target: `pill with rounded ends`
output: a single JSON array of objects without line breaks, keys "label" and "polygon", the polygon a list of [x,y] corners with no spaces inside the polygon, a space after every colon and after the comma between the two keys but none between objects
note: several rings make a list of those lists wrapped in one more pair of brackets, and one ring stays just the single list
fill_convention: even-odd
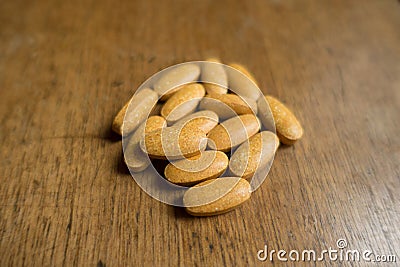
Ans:
[{"label": "pill with rounded ends", "polygon": [[117,114],[114,119],[112,125],[112,130],[116,133],[120,135],[122,135],[122,127],[125,114],[127,109],[129,105],[129,103],[128,101]]},{"label": "pill with rounded ends", "polygon": [[158,94],[149,88],[145,88],[136,93],[131,99],[119,112],[115,118],[113,122],[112,127],[113,131],[121,135],[127,135],[133,132],[147,117],[157,102],[158,100]]},{"label": "pill with rounded ends", "polygon": [[301,125],[295,116],[285,105],[275,98],[271,96],[265,96],[265,98],[269,104],[275,123],[276,131],[279,138],[282,143],[287,145],[291,145],[301,138],[303,134],[303,129]]},{"label": "pill with rounded ends", "polygon": [[142,123],[132,135],[129,139],[129,144],[138,143],[139,143],[146,133],[149,133],[155,130],[163,128],[167,126],[166,120],[163,117],[159,116],[150,116],[146,121]]},{"label": "pill with rounded ends", "polygon": [[272,160],[279,145],[279,140],[277,136],[273,133],[269,131],[263,131],[251,137],[248,142],[246,142],[239,146],[237,150],[233,154],[230,159],[229,165],[229,169],[232,175],[241,177],[245,179],[251,178],[258,169],[263,168]]},{"label": "pill with rounded ends", "polygon": [[199,78],[200,74],[200,67],[192,62],[188,64],[184,64],[178,65],[170,69],[165,71],[160,78],[160,79],[155,82],[154,87],[154,91],[158,93],[162,101],[165,101],[177,91],[179,90],[181,85],[189,83],[195,81]]},{"label": "pill with rounded ends", "polygon": [[228,89],[227,90],[228,84],[228,80],[226,72],[223,66],[219,60],[215,58],[209,58],[202,64],[202,68],[201,79],[208,94],[226,94]]},{"label": "pill with rounded ends", "polygon": [[247,97],[252,99],[256,101],[260,97],[260,92],[257,86],[257,82],[251,73],[243,66],[239,64],[233,63],[228,65],[234,69],[226,68],[226,71],[228,75],[228,81],[230,89],[237,94],[243,97]]},{"label": "pill with rounded ends", "polygon": [[189,126],[179,127],[173,126],[155,130],[155,131],[145,134],[144,138],[141,139],[140,144],[141,149],[145,152],[152,158],[172,160],[195,156],[205,150],[207,143],[206,134],[201,130],[199,128],[188,125]]},{"label": "pill with rounded ends", "polygon": [[214,98],[213,98],[206,96],[200,101],[199,108],[201,110],[209,110],[215,112],[221,120],[225,120],[232,117],[237,115],[233,109],[231,108],[226,104]]},{"label": "pill with rounded ends", "polygon": [[145,122],[140,125],[130,138],[126,137],[127,141],[124,138],[124,158],[125,162],[130,170],[134,172],[139,172],[145,170],[149,166],[150,162],[147,155],[141,150],[139,145],[140,141],[144,136],[145,134],[153,131],[159,129],[166,127],[166,121],[163,117],[157,116],[150,116]]},{"label": "pill with rounded ends", "polygon": [[145,124],[145,133],[149,133],[155,130],[163,128],[167,126],[167,122],[166,121],[163,117],[159,116],[150,116],[147,120]]},{"label": "pill with rounded ends", "polygon": [[183,126],[188,124],[194,127],[197,127],[207,134],[209,132],[217,125],[219,120],[218,116],[215,112],[207,110],[203,110],[205,111],[199,111],[184,117],[172,125],[175,126]]},{"label": "pill with rounded ends", "polygon": [[187,212],[192,215],[197,216],[209,216],[221,214],[230,211],[239,206],[249,199],[251,195],[251,185],[245,180],[238,177],[222,177],[220,178],[208,180],[198,184],[186,191],[183,198],[183,202]]},{"label": "pill with rounded ends", "polygon": [[210,140],[208,144],[210,148],[221,151],[226,152],[230,151],[230,149],[239,145],[258,132],[260,128],[260,123],[257,117],[251,114],[246,114],[231,118],[218,125],[209,132],[207,136]]},{"label": "pill with rounded ends", "polygon": [[258,117],[260,120],[264,129],[269,131],[276,132],[275,124],[271,109],[265,97],[260,97],[257,101],[258,113]]},{"label": "pill with rounded ends", "polygon": [[135,172],[140,172],[146,169],[150,164],[151,163],[149,158],[147,154],[143,152],[138,143],[130,145],[126,148],[126,149],[124,153],[124,159],[126,164],[130,171]]},{"label": "pill with rounded ends", "polygon": [[165,169],[164,173],[167,180],[171,182],[179,185],[190,186],[206,180],[211,179],[218,177],[227,169],[228,165],[228,158],[224,152],[218,151],[205,151],[198,155],[185,159],[179,160],[168,164]]},{"label": "pill with rounded ends", "polygon": [[166,118],[168,122],[174,122],[193,112],[196,108],[201,99],[205,94],[205,90],[203,86],[197,83],[194,83],[183,86],[183,88],[170,97],[164,105],[161,110],[161,115]]},{"label": "pill with rounded ends", "polygon": [[256,101],[250,98],[241,97],[237,95],[233,94],[211,94],[213,95],[208,95],[204,98],[202,100],[200,104],[200,108],[203,109],[211,110],[215,112],[223,119],[232,117],[236,115],[251,114],[257,114],[257,105]]}]

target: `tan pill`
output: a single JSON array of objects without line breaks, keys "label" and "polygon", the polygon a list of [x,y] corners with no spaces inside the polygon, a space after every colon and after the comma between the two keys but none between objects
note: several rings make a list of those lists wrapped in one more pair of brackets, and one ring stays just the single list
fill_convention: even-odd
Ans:
[{"label": "tan pill", "polygon": [[166,118],[168,122],[175,122],[187,115],[193,112],[196,108],[201,99],[205,94],[205,90],[203,85],[196,83],[186,85],[180,90],[170,97],[164,105],[161,110],[161,115]]},{"label": "tan pill", "polygon": [[201,110],[209,110],[215,112],[221,120],[225,120],[234,116],[237,115],[229,106],[220,101],[210,97],[206,96],[200,101],[199,108]]},{"label": "tan pill", "polygon": [[230,211],[239,206],[249,199],[251,195],[251,186],[246,180],[236,177],[224,177],[215,179],[208,180],[194,186],[186,191],[183,198],[183,202],[187,212],[192,215],[197,216],[209,216],[221,214]]},{"label": "tan pill", "polygon": [[163,128],[167,126],[167,122],[166,121],[163,117],[159,116],[150,116],[147,120],[145,124],[145,134],[156,130],[159,129]]},{"label": "tan pill", "polygon": [[260,97],[257,101],[258,112],[258,116],[261,122],[264,129],[274,132],[276,131],[274,119],[269,105],[268,102],[265,97]]},{"label": "tan pill", "polygon": [[229,166],[229,170],[234,176],[238,176],[247,179],[251,178],[258,169],[266,167],[268,163],[272,160],[279,145],[279,140],[277,136],[273,133],[269,131],[263,131],[251,137],[248,142],[246,142],[239,146],[237,150],[233,154],[230,159]]},{"label": "tan pill", "polygon": [[265,98],[269,104],[275,123],[276,131],[279,138],[281,142],[287,145],[291,145],[301,138],[303,134],[303,129],[301,125],[297,119],[294,115],[285,105],[275,98],[271,96],[265,96]]},{"label": "tan pill", "polygon": [[174,127],[174,126],[156,130],[147,134],[141,139],[140,144],[141,149],[153,158],[174,160],[172,159],[182,159],[182,158],[195,156],[205,149],[207,144],[206,134],[198,128],[193,127],[189,125],[190,126],[178,127]]},{"label": "tan pill", "polygon": [[159,129],[166,127],[166,121],[163,117],[157,116],[151,116],[145,121],[147,122],[142,123],[129,139],[126,145],[124,145],[124,156],[125,162],[130,170],[134,172],[138,172],[142,171],[148,167],[150,163],[147,155],[141,150],[139,145],[140,141],[144,136],[145,134],[153,131]]},{"label": "tan pill", "polygon": [[232,117],[236,115],[251,114],[257,114],[257,104],[255,100],[248,98],[241,98],[240,96],[233,94],[225,94],[219,95],[216,94],[212,95],[208,95],[201,101],[200,108],[205,109],[211,110],[215,112],[220,116],[222,120],[228,118]]},{"label": "tan pill", "polygon": [[205,111],[200,111],[186,116],[175,123],[174,126],[179,126],[190,125],[193,127],[197,127],[207,134],[209,132],[217,125],[219,120],[218,116],[215,112],[207,110],[203,110]]},{"label": "tan pill", "polygon": [[146,169],[151,163],[147,154],[143,152],[138,143],[127,146],[127,149],[124,153],[124,159],[126,164],[130,171],[135,172],[140,172]]},{"label": "tan pill", "polygon": [[207,136],[210,140],[208,144],[211,149],[227,152],[231,150],[231,148],[235,147],[239,145],[258,132],[260,128],[260,123],[257,117],[253,115],[249,114],[245,114],[231,118],[218,125],[210,131]]},{"label": "tan pill", "polygon": [[122,135],[122,127],[125,114],[127,109],[129,105],[129,103],[128,101],[117,114],[114,119],[112,125],[112,130],[116,133],[120,135]]},{"label": "tan pill", "polygon": [[[158,95],[152,90],[147,88],[141,90],[134,95],[131,99],[119,112],[115,118],[113,122],[112,127],[113,131],[121,135],[127,135],[134,131],[146,118],[158,100]],[[129,104],[130,106],[128,111]]]},{"label": "tan pill", "polygon": [[162,101],[165,101],[177,91],[179,90],[181,85],[195,81],[199,78],[200,74],[200,67],[195,64],[182,64],[184,65],[179,65],[170,70],[168,70],[159,80],[155,82],[154,87],[154,91],[158,93]]},{"label": "tan pill", "polygon": [[228,158],[225,153],[218,151],[204,151],[199,155],[185,159],[179,160],[173,163],[169,163],[165,169],[164,173],[166,178],[171,182],[176,184],[181,185],[189,186],[206,180],[211,179],[218,177],[227,169],[228,165]]},{"label": "tan pill", "polygon": [[163,117],[159,116],[150,116],[146,121],[141,124],[138,128],[132,135],[129,140],[129,144],[134,144],[132,143],[138,144],[145,134],[149,133],[155,130],[163,128],[167,126],[166,120]]},{"label": "tan pill", "polygon": [[226,72],[223,66],[219,60],[215,58],[210,58],[205,61],[212,63],[203,63],[202,68],[201,79],[208,94],[226,94],[228,89],[227,90],[228,84],[228,80]]},{"label": "tan pill", "polygon": [[[260,97],[260,92],[257,86],[257,82],[251,73],[243,66],[239,64],[233,63],[228,65],[237,70],[237,71],[230,68],[225,68],[228,76],[228,81],[230,89],[237,94],[243,97],[247,97],[256,101]],[[240,72],[244,75],[242,75],[236,71]]]}]

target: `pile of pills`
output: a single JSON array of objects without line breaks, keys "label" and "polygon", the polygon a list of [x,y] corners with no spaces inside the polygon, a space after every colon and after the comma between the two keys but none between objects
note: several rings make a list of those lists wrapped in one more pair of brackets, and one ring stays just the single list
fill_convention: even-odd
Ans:
[{"label": "pile of pills", "polygon": [[188,213],[197,216],[207,216],[219,214],[232,210],[250,198],[252,190],[249,182],[259,169],[265,169],[272,161],[280,143],[291,145],[303,136],[302,126],[290,110],[273,96],[262,96],[256,81],[246,68],[238,64],[223,65],[215,58],[200,63],[192,62],[175,66],[162,72],[148,88],[143,88],[137,92],[116,116],[112,125],[113,130],[124,137],[124,156],[126,164],[131,172],[138,173],[151,167],[151,158],[168,161],[163,173],[163,178],[176,185],[188,187],[182,198],[182,203]]}]

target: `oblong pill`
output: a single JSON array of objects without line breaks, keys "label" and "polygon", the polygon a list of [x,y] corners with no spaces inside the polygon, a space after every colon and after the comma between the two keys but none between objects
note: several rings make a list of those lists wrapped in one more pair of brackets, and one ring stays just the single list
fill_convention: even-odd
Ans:
[{"label": "oblong pill", "polygon": [[127,149],[124,153],[124,159],[126,164],[130,171],[135,172],[140,172],[146,169],[151,163],[149,158],[147,154],[143,152],[138,143],[130,145],[125,149]]},{"label": "oblong pill", "polygon": [[207,144],[206,134],[198,128],[188,125],[190,126],[178,127],[168,127],[156,130],[147,134],[140,140],[140,148],[152,158],[173,160],[174,159],[182,159],[182,158],[195,156],[205,149]]},{"label": "oblong pill", "polygon": [[233,63],[228,65],[236,70],[229,68],[225,68],[228,76],[228,81],[230,89],[237,94],[243,97],[251,98],[256,101],[260,97],[260,92],[257,86],[257,82],[251,73],[243,66],[239,64]]},{"label": "oblong pill", "polygon": [[124,144],[124,159],[127,166],[130,170],[134,172],[138,172],[142,171],[149,166],[150,162],[147,155],[141,150],[139,145],[140,141],[144,136],[145,134],[153,131],[159,129],[166,127],[166,121],[163,117],[157,116],[150,116],[145,122],[140,125],[130,138],[126,137],[128,141],[123,140]]},{"label": "oblong pill", "polygon": [[113,131],[121,135],[127,135],[134,131],[147,117],[157,102],[158,100],[158,94],[149,88],[145,88],[136,93],[130,100],[118,113],[113,122],[112,127]]},{"label": "oblong pill", "polygon": [[[215,94],[213,95],[208,95],[203,99],[208,98],[214,99],[223,103],[229,108],[229,112],[225,112],[226,114],[221,114],[221,119],[231,117],[232,110],[234,115],[253,114],[257,114],[257,105],[256,101],[250,98],[241,97],[237,95],[233,94]],[[212,105],[207,109],[211,110],[216,109],[216,112],[221,113],[221,110],[225,110],[217,105]],[[204,104],[201,106],[204,107]]]},{"label": "oblong pill", "polygon": [[177,92],[171,97],[167,101],[164,105],[161,110],[161,115],[166,118],[168,122],[175,122],[187,115],[193,112],[196,108],[201,99],[205,94],[205,90],[202,84],[194,83],[183,86],[183,88]]},{"label": "oblong pill", "polygon": [[301,138],[303,134],[303,129],[300,123],[295,116],[285,105],[275,98],[271,96],[265,96],[265,98],[269,104],[275,123],[276,131],[279,138],[282,143],[287,145],[291,145]]},{"label": "oblong pill", "polygon": [[199,183],[206,180],[211,179],[218,177],[227,169],[228,165],[228,158],[225,153],[218,151],[204,151],[199,155],[185,159],[179,160],[175,162],[168,164],[165,169],[164,173],[167,180],[171,182],[179,185],[183,185],[187,186]]},{"label": "oblong pill", "polygon": [[225,120],[234,116],[237,115],[234,110],[227,105],[217,99],[206,96],[200,101],[199,108],[201,110],[209,110],[215,112],[221,120]]},{"label": "oblong pill", "polygon": [[166,121],[163,117],[159,116],[151,116],[146,120],[145,125],[145,134],[148,133],[149,133],[155,130],[163,128],[167,126],[167,122]]},{"label": "oblong pill", "polygon": [[142,138],[143,138],[146,133],[149,133],[155,130],[163,128],[167,126],[166,120],[163,117],[159,116],[150,116],[146,121],[141,124],[131,136],[129,139],[129,143],[127,144],[138,144]]},{"label": "oblong pill", "polygon": [[228,90],[227,88],[228,84],[228,80],[226,72],[223,66],[219,60],[215,58],[211,58],[206,60],[202,65],[201,79],[208,94],[226,94]]},{"label": "oblong pill", "polygon": [[231,156],[229,164],[229,170],[234,176],[238,176],[247,179],[251,178],[257,170],[257,169],[265,167],[272,160],[279,145],[279,140],[277,136],[273,133],[269,131],[263,131],[251,137],[248,142],[246,142],[239,146],[235,152]]},{"label": "oblong pill", "polygon": [[218,125],[209,132],[207,136],[211,141],[208,144],[210,148],[221,151],[226,152],[230,151],[235,146],[239,145],[258,132],[260,128],[260,123],[257,117],[253,115],[249,114],[245,114],[231,118]]},{"label": "oblong pill", "polygon": [[203,110],[205,111],[199,111],[184,117],[175,123],[174,124],[173,126],[183,126],[189,124],[193,126],[193,127],[197,127],[207,134],[210,131],[217,125],[219,120],[218,116],[215,112],[207,110]]},{"label": "oblong pill", "polygon": [[162,101],[167,100],[175,92],[179,90],[181,85],[195,81],[199,78],[200,74],[200,67],[195,64],[183,64],[172,68],[172,69],[166,71],[166,73],[161,76],[160,79],[155,82],[154,87],[154,91],[158,93]]},{"label": "oblong pill", "polygon": [[274,119],[269,105],[267,99],[266,101],[265,97],[260,97],[257,101],[258,113],[258,117],[260,120],[264,129],[267,130],[274,132],[276,131]]},{"label": "oblong pill", "polygon": [[251,195],[251,186],[246,180],[236,177],[220,177],[222,178],[213,179],[202,182],[187,190],[184,195],[183,202],[187,212],[192,215],[197,216],[209,216],[221,214],[230,211],[239,206],[249,199]]}]

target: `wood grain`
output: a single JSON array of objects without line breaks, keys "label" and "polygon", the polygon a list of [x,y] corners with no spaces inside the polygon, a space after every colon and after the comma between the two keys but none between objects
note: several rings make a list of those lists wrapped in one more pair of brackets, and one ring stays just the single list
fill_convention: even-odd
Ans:
[{"label": "wood grain", "polygon": [[[258,261],[257,252],[267,244],[270,249],[314,249],[318,251],[336,246],[336,239],[345,238],[351,249],[370,249],[378,253],[400,255],[399,227],[400,223],[400,121],[400,3],[393,0],[287,1],[65,1],[0,1],[0,266],[228,266],[269,265]],[[147,195],[136,185],[123,164],[120,139],[109,132],[114,115],[148,76],[169,65],[191,60],[201,60],[211,56],[220,57],[224,63],[237,62],[246,66],[253,72],[264,92],[276,96],[294,111],[305,128],[304,138],[291,147],[280,148],[266,181],[244,206],[225,215],[194,219],[181,210],[158,202]],[[365,266],[365,262],[356,262],[353,266]],[[326,261],[318,264],[333,265],[337,263]]]}]

